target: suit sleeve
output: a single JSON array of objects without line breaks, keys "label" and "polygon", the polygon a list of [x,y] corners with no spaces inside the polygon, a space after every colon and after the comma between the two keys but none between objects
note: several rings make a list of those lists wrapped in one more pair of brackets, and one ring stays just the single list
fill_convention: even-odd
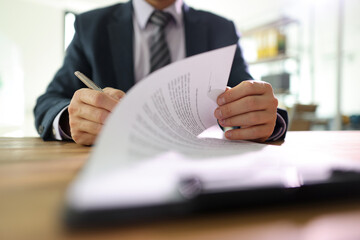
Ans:
[{"label": "suit sleeve", "polygon": [[79,32],[79,22],[77,18],[75,25],[76,33],[72,41],[67,50],[63,65],[55,75],[53,79],[47,88],[45,93],[38,98],[34,110],[36,128],[41,137],[45,140],[55,140],[52,127],[52,124],[57,114],[65,107],[70,104],[71,98],[76,90],[85,86],[74,76],[74,72],[77,70],[81,71],[91,77],[90,65],[89,65],[83,50],[83,45],[81,41],[81,35]]}]

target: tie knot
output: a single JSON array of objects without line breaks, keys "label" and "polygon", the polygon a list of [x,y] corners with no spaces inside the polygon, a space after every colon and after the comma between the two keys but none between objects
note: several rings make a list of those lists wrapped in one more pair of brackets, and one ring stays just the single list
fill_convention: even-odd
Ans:
[{"label": "tie knot", "polygon": [[161,28],[165,27],[171,19],[172,18],[171,14],[167,13],[163,11],[157,10],[155,10],[152,14],[150,18],[150,22],[160,27]]}]

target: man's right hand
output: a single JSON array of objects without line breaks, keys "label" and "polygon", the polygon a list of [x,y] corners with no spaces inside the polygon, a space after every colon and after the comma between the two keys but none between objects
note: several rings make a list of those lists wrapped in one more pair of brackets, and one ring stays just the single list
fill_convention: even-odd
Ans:
[{"label": "man's right hand", "polygon": [[92,145],[103,126],[105,121],[114,108],[125,94],[123,91],[112,88],[106,88],[101,92],[86,88],[78,90],[75,92],[68,108],[70,130],[72,138],[76,143],[87,145]]}]

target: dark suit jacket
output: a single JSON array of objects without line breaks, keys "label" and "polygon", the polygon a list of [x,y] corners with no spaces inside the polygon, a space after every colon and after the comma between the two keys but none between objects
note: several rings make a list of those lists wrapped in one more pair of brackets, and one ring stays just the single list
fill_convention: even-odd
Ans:
[{"label": "dark suit jacket", "polygon": [[[52,123],[57,114],[69,103],[75,91],[86,86],[74,76],[74,72],[78,70],[91,78],[100,87],[111,87],[126,91],[130,89],[135,83],[134,79],[133,52],[133,38],[132,1],[129,2],[87,12],[77,16],[75,27],[76,33],[72,42],[68,48],[63,65],[57,73],[44,94],[38,98],[34,111],[37,130],[44,140],[50,140],[54,139],[52,132]],[[183,10],[185,33],[186,56],[190,56],[215,49],[238,43],[239,38],[232,22],[208,12],[195,10],[185,5]],[[228,85],[232,87],[244,80],[252,79],[242,56],[241,49],[237,47]]]}]

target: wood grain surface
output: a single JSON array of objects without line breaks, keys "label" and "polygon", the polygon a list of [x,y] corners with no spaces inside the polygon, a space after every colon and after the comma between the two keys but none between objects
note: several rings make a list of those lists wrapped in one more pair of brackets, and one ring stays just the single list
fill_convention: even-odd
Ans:
[{"label": "wood grain surface", "polygon": [[[271,208],[204,215],[183,219],[126,226],[119,226],[111,229],[89,230],[78,232],[69,232],[64,229],[62,218],[66,188],[86,162],[91,149],[71,142],[44,142],[38,138],[0,138],[0,239],[139,239],[248,239],[285,239],[290,240],[327,239],[335,240],[360,239],[360,201],[352,200],[292,206],[282,206]],[[341,161],[345,159],[356,161],[360,161],[360,131],[350,131],[348,132],[289,132],[286,141],[275,143],[282,151],[325,154],[333,156]]]}]

